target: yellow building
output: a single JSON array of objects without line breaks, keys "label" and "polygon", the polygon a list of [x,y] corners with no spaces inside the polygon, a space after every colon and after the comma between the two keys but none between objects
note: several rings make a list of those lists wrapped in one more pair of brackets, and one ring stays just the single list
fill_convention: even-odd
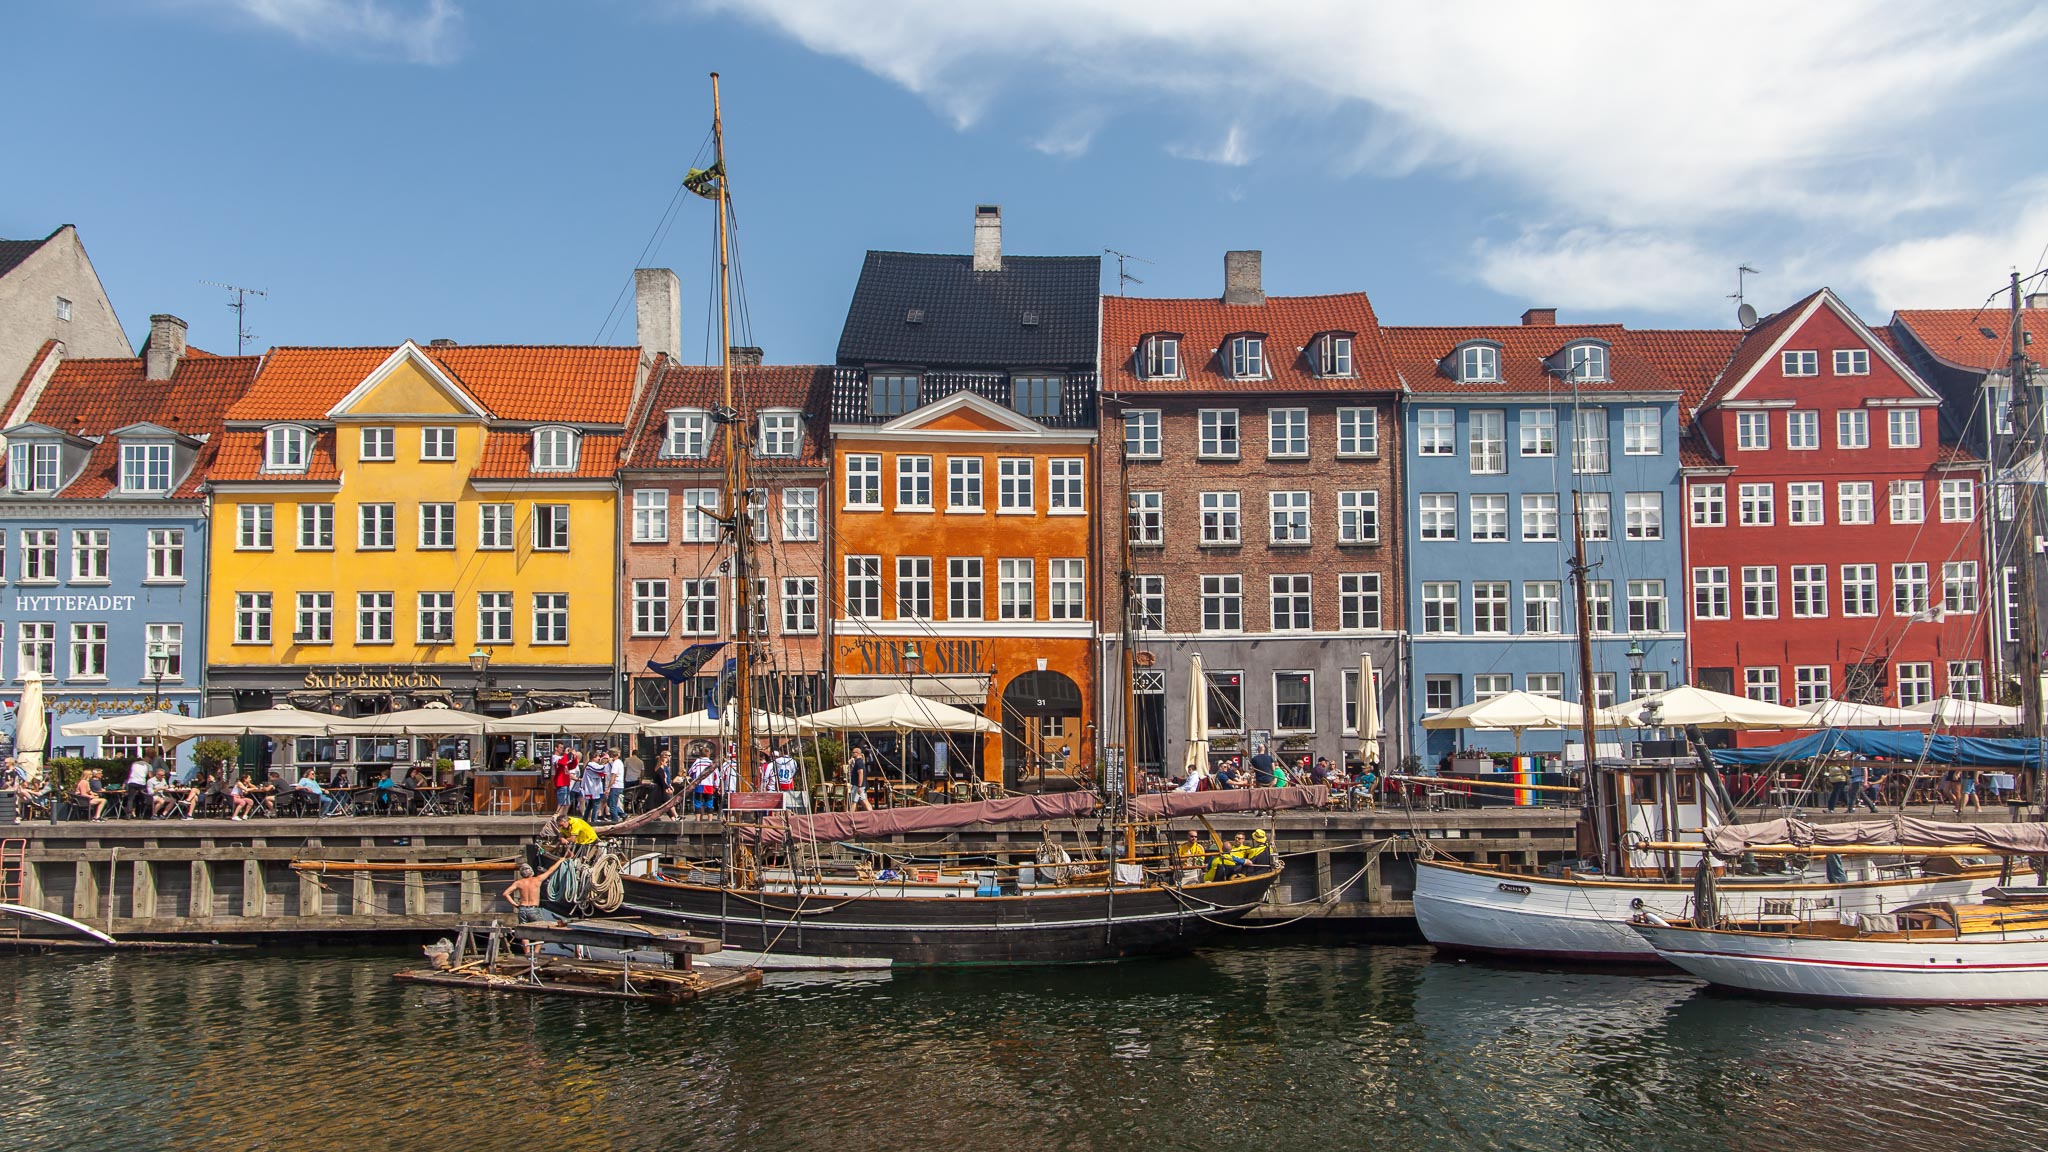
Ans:
[{"label": "yellow building", "polygon": [[[437,702],[502,715],[577,701],[616,704],[618,522],[614,479],[623,426],[645,374],[637,348],[406,344],[393,348],[277,348],[269,352],[248,393],[231,407],[214,469],[208,624],[208,713],[288,703],[354,716]],[[345,743],[297,750],[302,757],[363,762]]]}]

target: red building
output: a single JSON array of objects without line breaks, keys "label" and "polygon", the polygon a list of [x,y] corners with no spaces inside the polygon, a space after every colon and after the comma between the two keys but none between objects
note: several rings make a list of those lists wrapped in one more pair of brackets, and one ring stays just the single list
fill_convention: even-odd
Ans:
[{"label": "red building", "polygon": [[1983,699],[1990,646],[1983,508],[1987,478],[1983,462],[1941,439],[1938,395],[1898,354],[1883,333],[1864,324],[1829,290],[1823,289],[1752,327],[1693,409],[1685,472],[1692,681],[1704,687],[1797,706],[1832,696],[1905,706],[1945,694]]}]

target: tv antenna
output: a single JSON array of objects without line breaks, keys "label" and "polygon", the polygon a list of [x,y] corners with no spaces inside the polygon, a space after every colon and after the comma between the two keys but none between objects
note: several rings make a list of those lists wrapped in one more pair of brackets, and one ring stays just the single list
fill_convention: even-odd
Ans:
[{"label": "tv antenna", "polygon": [[1134,261],[1150,265],[1155,263],[1147,259],[1105,247],[1104,252],[1115,257],[1117,262],[1118,296],[1124,296],[1126,285],[1132,283],[1141,284],[1145,283],[1142,279],[1128,272],[1126,268],[1126,261]]},{"label": "tv antenna", "polygon": [[222,288],[234,294],[234,300],[226,306],[236,313],[237,345],[237,356],[242,355],[248,342],[252,339],[254,334],[246,327],[245,314],[248,297],[267,297],[267,291],[260,289],[250,288],[209,280],[201,280],[201,284]]},{"label": "tv antenna", "polygon": [[1738,289],[1729,298],[1737,302],[1737,318],[1739,326],[1746,331],[1757,323],[1758,317],[1755,308],[1744,301],[1746,275],[1760,274],[1758,270],[1744,263],[1738,266]]}]

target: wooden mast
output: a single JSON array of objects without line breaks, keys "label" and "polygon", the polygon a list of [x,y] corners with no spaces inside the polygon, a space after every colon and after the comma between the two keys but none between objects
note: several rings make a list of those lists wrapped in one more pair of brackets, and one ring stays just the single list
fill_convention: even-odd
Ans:
[{"label": "wooden mast", "polygon": [[[1124,797],[1127,805],[1135,797],[1137,782],[1135,763],[1136,735],[1134,679],[1135,675],[1134,635],[1137,615],[1134,611],[1135,587],[1130,538],[1128,473],[1129,445],[1126,439],[1119,455],[1119,490],[1123,493],[1122,510],[1123,526],[1120,537],[1120,583],[1122,591],[1121,684],[1124,735],[1122,760]],[[1124,837],[1124,860],[1133,861],[1137,858],[1136,827],[1127,818]]]},{"label": "wooden mast", "polygon": [[723,446],[725,457],[725,488],[722,518],[733,532],[735,675],[733,710],[736,762],[742,790],[754,790],[760,782],[755,779],[752,729],[753,585],[749,552],[752,536],[749,514],[748,438],[736,402],[732,358],[729,229],[729,183],[723,149],[722,108],[718,72],[710,73],[714,108],[713,136],[717,194],[722,397]]},{"label": "wooden mast", "polygon": [[[2018,554],[2014,559],[2018,571],[2019,633],[2016,653],[2022,700],[2022,733],[2025,738],[2040,740],[2043,726],[2042,651],[2038,629],[2037,596],[2038,481],[2034,473],[2043,467],[2036,427],[2038,420],[2027,352],[2020,278],[2015,270],[2010,276],[2010,356],[2008,369],[2015,428],[2003,469],[2016,497]],[[2029,787],[2038,818],[2048,812],[2047,779],[2038,753],[2029,768]]]},{"label": "wooden mast", "polygon": [[[1574,546],[1571,568],[1574,583],[1581,701],[1585,804],[1581,818],[1591,823],[1598,854],[1604,869],[1618,870],[1618,861],[1611,859],[1610,829],[1604,808],[1608,791],[1598,770],[1595,715],[1596,701],[1591,634],[1590,597],[1588,584],[1590,569],[1586,559],[1583,499],[1575,484],[1572,495]],[[1577,410],[1575,406],[1573,436],[1577,437]]]}]

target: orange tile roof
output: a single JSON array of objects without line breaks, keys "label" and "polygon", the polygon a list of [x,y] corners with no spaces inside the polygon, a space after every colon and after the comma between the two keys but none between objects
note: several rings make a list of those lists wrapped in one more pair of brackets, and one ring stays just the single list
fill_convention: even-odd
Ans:
[{"label": "orange tile roof", "polygon": [[[69,359],[58,364],[25,421],[45,425],[72,435],[96,439],[128,425],[148,422],[206,442],[172,498],[197,497],[220,446],[224,413],[246,391],[262,360],[258,357],[228,357],[190,351],[178,363],[169,381],[148,381],[144,357]],[[118,485],[118,449],[105,444],[92,452],[82,470],[57,497],[65,499],[98,499],[113,493]]]},{"label": "orange tile roof", "polygon": [[1692,407],[1701,408],[1710,405],[1719,399],[1749,372],[1815,299],[1827,291],[1824,287],[1812,293],[1784,309],[1760,320],[1755,326],[1747,330],[1729,360],[1711,386]]},{"label": "orange tile roof", "polygon": [[524,431],[490,431],[487,436],[484,449],[478,464],[471,474],[473,480],[515,479],[544,480],[610,478],[618,468],[618,455],[623,438],[621,434],[586,434],[582,437],[576,468],[570,471],[536,471],[531,467],[532,449],[532,433]]},{"label": "orange tile roof", "polygon": [[1632,330],[1627,336],[1633,347],[1656,363],[1666,378],[1678,386],[1682,395],[1680,420],[1689,422],[1691,409],[1704,397],[1745,335],[1740,329]]},{"label": "orange tile roof", "polygon": [[[1158,394],[1247,391],[1247,382],[1225,374],[1216,354],[1229,336],[1253,332],[1266,337],[1268,380],[1252,383],[1257,391],[1280,393],[1394,391],[1400,386],[1378,320],[1365,293],[1350,293],[1316,296],[1268,297],[1262,305],[1227,305],[1215,298],[1158,299],[1127,297],[1102,298],[1102,389],[1109,392]],[[1144,335],[1168,333],[1180,336],[1183,379],[1146,379],[1136,372],[1135,351]],[[1353,334],[1353,377],[1332,378],[1315,375],[1304,358],[1313,336],[1328,332]]]},{"label": "orange tile roof", "polygon": [[[1978,372],[2003,371],[2009,363],[2009,315],[2004,309],[1988,307],[1980,309],[1899,310],[1893,314],[1894,325],[1903,326],[1914,340],[1931,355],[1944,363]],[[2021,312],[2022,325],[2036,349],[2048,349],[2048,309],[2028,308]]]},{"label": "orange tile roof", "polygon": [[46,359],[58,346],[60,342],[54,339],[46,339],[28,363],[21,376],[11,389],[4,403],[0,405],[0,423],[4,421]]},{"label": "orange tile roof", "polygon": [[[522,345],[425,346],[422,350],[499,420],[621,425],[625,421],[639,362],[637,347]],[[321,418],[396,350],[388,347],[281,347],[271,349],[253,387],[227,416],[236,422]]]},{"label": "orange tile roof", "polygon": [[[1394,362],[1408,388],[1415,393],[1528,394],[1569,392],[1573,385],[1544,363],[1573,342],[1588,339],[1605,340],[1609,345],[1609,380],[1579,383],[1581,392],[1679,392],[1681,386],[1665,373],[1668,351],[1652,342],[1642,341],[1618,324],[1577,324],[1573,325],[1506,325],[1439,327],[1389,327],[1384,329]],[[1484,339],[1501,345],[1500,381],[1464,384],[1447,373],[1442,363],[1461,343]]]},{"label": "orange tile roof", "polygon": [[264,456],[264,433],[259,430],[229,430],[219,437],[219,446],[208,479],[218,482],[254,481],[284,483],[293,482],[335,482],[341,479],[335,453],[335,431],[327,428],[316,435],[307,469],[303,472],[265,472],[262,467]]},{"label": "orange tile roof", "polygon": [[[829,460],[828,428],[833,367],[829,366],[775,365],[734,368],[736,406],[745,413],[771,408],[793,408],[805,415],[798,457],[754,458],[756,466],[824,466]],[[680,365],[664,359],[656,370],[645,409],[632,430],[627,469],[671,468],[697,470],[724,468],[723,436],[713,436],[708,456],[687,459],[665,458],[659,455],[667,435],[667,410],[679,408],[711,409],[723,401],[722,369],[715,366]]]}]

